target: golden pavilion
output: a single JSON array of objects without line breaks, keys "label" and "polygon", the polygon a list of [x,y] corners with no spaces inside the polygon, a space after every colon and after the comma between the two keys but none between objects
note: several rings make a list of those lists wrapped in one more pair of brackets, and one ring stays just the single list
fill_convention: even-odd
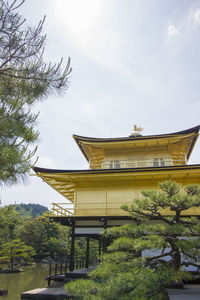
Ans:
[{"label": "golden pavilion", "polygon": [[[72,230],[71,263],[71,270],[73,270],[74,245],[74,240],[76,236],[86,236],[89,248],[89,238],[91,237],[99,239],[99,235],[104,228],[123,224],[131,221],[130,216],[120,208],[122,204],[130,204],[136,197],[140,197],[141,191],[149,189],[158,189],[158,183],[167,180],[172,180],[184,185],[190,183],[200,183],[200,164],[187,164],[199,134],[200,125],[189,129],[178,132],[166,134],[142,136],[137,130],[128,137],[112,138],[95,138],[72,135],[75,141],[89,164],[89,169],[85,170],[67,170],[47,169],[34,167],[34,171],[48,184],[65,198],[65,203],[53,203],[53,209],[54,219],[64,225],[71,226]],[[194,208],[187,211],[185,215],[200,215],[200,209]],[[165,210],[162,214],[170,214],[169,210]]]}]

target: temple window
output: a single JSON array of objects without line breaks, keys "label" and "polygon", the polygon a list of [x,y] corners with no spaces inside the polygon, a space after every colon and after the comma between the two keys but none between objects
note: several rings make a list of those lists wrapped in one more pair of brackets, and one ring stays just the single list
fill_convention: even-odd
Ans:
[{"label": "temple window", "polygon": [[114,160],[116,161],[111,161],[110,164],[110,169],[116,169],[120,168],[120,164],[119,160]]},{"label": "temple window", "polygon": [[160,166],[165,166],[165,163],[163,158],[160,158]]},{"label": "temple window", "polygon": [[154,158],[153,165],[155,167],[161,166],[165,166],[165,162],[163,158]]}]

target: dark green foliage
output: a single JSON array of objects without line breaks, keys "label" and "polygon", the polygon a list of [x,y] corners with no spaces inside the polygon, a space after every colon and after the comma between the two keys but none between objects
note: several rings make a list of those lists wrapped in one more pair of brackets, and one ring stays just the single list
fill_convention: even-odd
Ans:
[{"label": "dark green foliage", "polygon": [[0,208],[0,248],[3,243],[11,241],[11,240],[16,238],[16,234],[17,228],[19,225],[21,221],[19,217],[19,215],[15,210],[13,205],[8,206],[3,208]]},{"label": "dark green foliage", "polygon": [[31,261],[32,256],[36,255],[34,249],[30,246],[25,245],[25,244],[18,239],[16,239],[9,242],[5,243],[1,246],[0,255],[0,263],[8,263],[11,269],[13,270],[14,266],[14,263],[25,261]]},{"label": "dark green foliage", "polygon": [[[84,237],[76,237],[75,242],[75,260],[81,260],[81,261],[85,260],[86,256],[86,238]],[[90,239],[90,259],[91,261],[97,259],[98,259],[99,251],[99,246],[98,241],[94,239]]]},{"label": "dark green foliage", "polygon": [[12,184],[27,178],[25,175],[30,169],[33,164],[32,158],[37,149],[32,146],[37,140],[39,134],[35,127],[38,114],[32,113],[32,106],[54,92],[61,94],[67,88],[68,84],[68,76],[71,71],[70,59],[62,72],[62,65],[62,60],[57,64],[48,63],[44,62],[43,57],[46,36],[41,34],[42,28],[44,23],[44,19],[34,28],[26,26],[26,21],[18,14],[17,10],[24,2],[24,0],[14,0],[12,1],[0,0],[0,184]]},{"label": "dark green foliage", "polygon": [[[65,258],[69,258],[70,249],[69,236],[70,230],[68,227],[59,225],[59,224],[52,221],[49,217],[50,212],[45,212],[43,216],[38,216],[33,219],[24,214],[20,215],[16,210],[14,205],[10,205],[0,209],[0,250],[3,250],[2,245],[8,242],[12,242],[14,240],[18,238],[28,246],[33,247],[35,251],[34,258],[39,259],[48,256],[52,258],[56,257]],[[32,204],[29,206],[32,207]],[[28,205],[25,207],[29,207]]]},{"label": "dark green foliage", "polygon": [[164,294],[163,290],[167,282],[171,281],[170,280],[170,274],[162,270],[142,269],[133,268],[129,271],[125,272],[112,272],[104,273],[104,279],[102,275],[96,278],[95,277],[95,271],[92,276],[92,280],[76,280],[78,281],[67,283],[66,288],[67,292],[73,294],[76,299],[93,300],[91,299],[100,300],[130,300],[135,299],[140,300],[144,299],[145,300],[164,300]]},{"label": "dark green foliage", "polygon": [[26,244],[33,247],[35,249],[37,258],[41,258],[47,256],[51,256],[52,258],[55,256],[66,257],[69,252],[69,228],[60,225],[54,222],[47,216],[37,216],[35,219],[26,221],[24,223],[18,230],[18,234],[21,240]]},{"label": "dark green foliage", "polygon": [[28,217],[35,218],[36,216],[40,216],[44,213],[48,211],[48,208],[39,204],[30,204],[32,203],[26,204],[22,204],[22,203],[20,204],[16,204],[15,207],[16,211],[23,217]]},{"label": "dark green foliage", "polygon": [[[133,223],[122,226],[109,229],[104,234],[106,239],[111,243],[108,249],[108,253],[102,257],[102,261],[97,269],[90,274],[91,279],[87,281],[82,281],[72,282],[66,285],[67,291],[74,294],[76,299],[81,299],[85,300],[94,299],[100,300],[113,299],[129,300],[130,299],[163,299],[164,291],[167,285],[173,282],[182,282],[183,279],[188,280],[190,276],[189,272],[183,271],[183,267],[192,266],[200,269],[200,237],[199,239],[200,226],[199,219],[195,217],[182,217],[188,208],[196,207],[200,207],[200,188],[196,185],[188,185],[182,191],[180,185],[174,182],[166,181],[159,185],[161,190],[160,192],[154,191],[142,191],[143,198],[134,200],[131,206],[124,205],[123,209],[127,211],[133,218]],[[168,209],[169,212],[174,214],[169,217],[163,209]]]}]

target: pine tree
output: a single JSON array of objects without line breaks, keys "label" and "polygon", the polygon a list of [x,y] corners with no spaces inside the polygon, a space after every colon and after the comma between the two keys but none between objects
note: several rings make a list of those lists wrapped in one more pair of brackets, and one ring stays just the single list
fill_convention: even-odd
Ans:
[{"label": "pine tree", "polygon": [[68,76],[71,71],[69,58],[67,64],[62,72],[62,59],[58,64],[46,63],[43,59],[44,47],[46,39],[46,35],[41,35],[41,33],[45,18],[34,28],[26,26],[26,21],[17,11],[26,0],[15,0],[11,2],[0,0],[0,184],[12,184],[24,179],[25,181],[27,172],[33,164],[31,160],[37,149],[30,146],[37,141],[39,133],[34,127],[38,114],[32,113],[32,106],[54,92],[60,94],[65,91],[68,86]]},{"label": "pine tree", "polygon": [[25,244],[18,239],[16,239],[2,245],[2,249],[0,249],[0,262],[3,263],[7,263],[10,265],[10,269],[12,270],[14,269],[14,265],[16,262],[27,261],[31,261],[31,257],[35,255],[35,253],[34,249],[30,246],[25,245]]},{"label": "pine tree", "polygon": [[77,299],[114,299],[163,299],[164,290],[169,283],[176,282],[182,282],[183,279],[190,279],[190,273],[183,269],[190,266],[200,269],[200,240],[199,236],[200,226],[198,217],[189,217],[184,216],[186,211],[191,208],[200,207],[200,187],[195,184],[185,186],[184,191],[181,189],[181,185],[170,181],[165,181],[159,185],[161,191],[142,191],[143,198],[134,200],[131,206],[124,205],[123,209],[129,213],[133,219],[133,223],[118,227],[114,227],[108,230],[105,235],[112,242],[108,248],[108,253],[104,255],[103,259],[99,267],[95,271],[90,274],[91,279],[87,281],[78,281],[70,284],[65,287],[69,292],[74,294]]}]

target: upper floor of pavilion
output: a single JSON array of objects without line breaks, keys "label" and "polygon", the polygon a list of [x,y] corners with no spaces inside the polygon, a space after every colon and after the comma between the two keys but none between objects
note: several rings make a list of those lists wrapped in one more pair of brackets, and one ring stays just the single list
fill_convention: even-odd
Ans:
[{"label": "upper floor of pavilion", "polygon": [[143,136],[139,133],[135,132],[128,137],[112,138],[95,138],[72,135],[89,164],[89,169],[99,169],[144,168],[187,165],[194,146],[197,140],[200,127],[200,125],[186,130],[173,133],[165,134]]}]

